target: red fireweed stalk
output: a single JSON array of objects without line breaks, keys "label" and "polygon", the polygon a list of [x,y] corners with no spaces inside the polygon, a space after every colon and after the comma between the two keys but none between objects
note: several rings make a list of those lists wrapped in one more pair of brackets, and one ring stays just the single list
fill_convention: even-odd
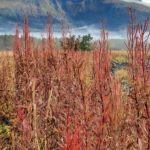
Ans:
[{"label": "red fireweed stalk", "polygon": [[[110,53],[108,47],[108,34],[104,27],[102,25],[102,29],[100,33],[100,39],[99,44],[100,48],[99,51],[94,51],[93,54],[93,69],[94,85],[95,89],[94,91],[99,94],[98,95],[100,100],[101,105],[101,109],[102,117],[100,123],[99,133],[98,138],[99,138],[97,146],[97,148],[104,148],[104,137],[105,133],[104,128],[103,129],[105,123],[107,122],[109,115],[107,112],[106,108],[109,107],[109,95],[110,90],[109,86],[110,82]],[[105,93],[109,94],[106,97]]]},{"label": "red fireweed stalk", "polygon": [[[65,140],[65,143],[63,147],[62,146],[62,150],[81,150],[82,146],[81,148],[82,144],[82,141],[79,136],[80,136],[80,130],[81,130],[79,126],[75,123],[73,123],[72,117],[68,114],[70,113],[67,113],[66,124]],[[71,126],[73,126],[74,124],[74,128],[72,132]]]},{"label": "red fireweed stalk", "polygon": [[24,39],[25,53],[26,55],[30,55],[30,48],[31,50],[30,43],[30,37],[29,33],[28,20],[27,16],[25,16],[24,19],[24,28],[23,32],[24,36],[23,34]]},{"label": "red fireweed stalk", "polygon": [[141,125],[145,120],[146,118],[147,126],[147,133],[148,131],[147,140],[147,150],[150,149],[150,131],[149,112],[150,110],[149,93],[147,93],[147,89],[149,88],[150,76],[150,68],[149,70],[150,60],[149,53],[150,47],[148,43],[149,38],[150,34],[148,31],[150,20],[149,18],[145,19],[143,24],[138,24],[136,20],[135,11],[131,8],[129,8],[130,20],[128,27],[128,35],[127,33],[128,41],[127,45],[128,51],[128,56],[129,70],[130,82],[131,86],[129,95],[132,100],[133,100],[135,108],[136,108],[136,116],[137,120],[135,125],[137,132],[137,140],[136,140],[139,147],[146,148],[144,145],[143,140],[144,142],[144,137],[141,129]]},{"label": "red fireweed stalk", "polygon": [[47,39],[48,53],[49,51],[51,55],[53,55],[54,45],[53,32],[52,21],[50,17],[49,16],[49,20],[47,26]]}]

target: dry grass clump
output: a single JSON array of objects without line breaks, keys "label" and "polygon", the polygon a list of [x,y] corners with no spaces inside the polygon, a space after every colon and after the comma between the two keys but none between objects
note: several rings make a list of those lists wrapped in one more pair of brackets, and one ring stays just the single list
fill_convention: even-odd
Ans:
[{"label": "dry grass clump", "polygon": [[126,80],[127,82],[129,78],[128,71],[128,70],[124,68],[120,69],[115,72],[116,77],[121,81]]}]

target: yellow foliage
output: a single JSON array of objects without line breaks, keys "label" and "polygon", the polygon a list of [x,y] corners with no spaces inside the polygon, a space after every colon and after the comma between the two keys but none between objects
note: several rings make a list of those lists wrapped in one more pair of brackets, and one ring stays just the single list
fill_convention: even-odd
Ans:
[{"label": "yellow foliage", "polygon": [[116,71],[115,74],[119,80],[128,80],[129,74],[128,76],[128,71],[126,69],[122,68],[122,69]]},{"label": "yellow foliage", "polygon": [[0,137],[5,137],[5,138],[10,136],[11,131],[11,127],[7,125],[0,125]]}]

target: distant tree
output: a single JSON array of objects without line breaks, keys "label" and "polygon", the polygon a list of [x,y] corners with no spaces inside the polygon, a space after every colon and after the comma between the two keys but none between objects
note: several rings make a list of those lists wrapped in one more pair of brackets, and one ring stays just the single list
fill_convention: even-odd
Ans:
[{"label": "distant tree", "polygon": [[80,45],[81,50],[84,51],[90,51],[91,49],[91,42],[93,38],[92,38],[90,34],[86,35],[84,35],[81,40]]},{"label": "distant tree", "polygon": [[6,50],[11,49],[11,47],[13,40],[13,36],[11,35],[1,35],[0,38],[0,47],[1,49],[5,49]]},{"label": "distant tree", "polygon": [[67,37],[66,40],[66,44],[64,47],[63,42],[62,40],[61,42],[61,47],[65,50],[71,50],[80,51],[78,50],[85,51],[90,51],[91,49],[91,42],[93,38],[92,38],[90,34],[86,35],[81,36],[83,37],[78,36],[76,39],[75,35],[71,36],[72,37]]}]

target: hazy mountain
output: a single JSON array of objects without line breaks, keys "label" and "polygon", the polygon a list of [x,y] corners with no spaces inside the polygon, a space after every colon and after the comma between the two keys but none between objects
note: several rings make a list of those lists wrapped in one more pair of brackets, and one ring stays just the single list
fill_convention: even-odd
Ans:
[{"label": "hazy mountain", "polygon": [[22,25],[23,21],[23,16],[26,15],[27,15],[29,19],[30,27],[34,29],[42,29],[46,23],[47,20],[49,16],[53,16],[53,18],[55,22],[59,21],[62,15],[60,14],[64,13],[65,14],[61,7],[60,3],[56,1],[52,2],[51,1],[51,0],[11,0],[0,0],[0,23],[1,21],[0,30],[1,32],[7,30],[9,27],[12,31],[16,24],[18,24]]},{"label": "hazy mountain", "polygon": [[109,47],[113,50],[123,50],[127,49],[125,44],[126,40],[122,39],[110,39],[109,42]]},{"label": "hazy mountain", "polygon": [[58,18],[59,14],[59,11],[61,11],[61,7],[59,8],[57,4],[58,3],[53,3],[49,0],[12,0],[0,0],[0,11],[1,15],[8,17],[7,16],[13,17],[17,17],[17,15],[22,15],[37,16],[47,16],[49,14],[53,15],[56,18]]},{"label": "hazy mountain", "polygon": [[64,16],[68,23],[71,27],[73,32],[77,34],[85,34],[90,33],[97,38],[99,35],[100,20],[103,18],[105,20],[107,28],[110,32],[110,37],[116,39],[121,38],[125,38],[128,19],[127,7],[132,6],[137,9],[137,17],[141,22],[145,18],[150,16],[150,1],[146,0],[0,0],[0,34],[9,33],[13,32],[16,25],[17,24],[23,25],[23,16],[26,15],[29,17],[29,24],[32,32],[39,32],[43,30],[48,19],[48,16],[52,16],[55,28],[55,33],[59,34],[58,33],[58,26],[61,19]]}]

